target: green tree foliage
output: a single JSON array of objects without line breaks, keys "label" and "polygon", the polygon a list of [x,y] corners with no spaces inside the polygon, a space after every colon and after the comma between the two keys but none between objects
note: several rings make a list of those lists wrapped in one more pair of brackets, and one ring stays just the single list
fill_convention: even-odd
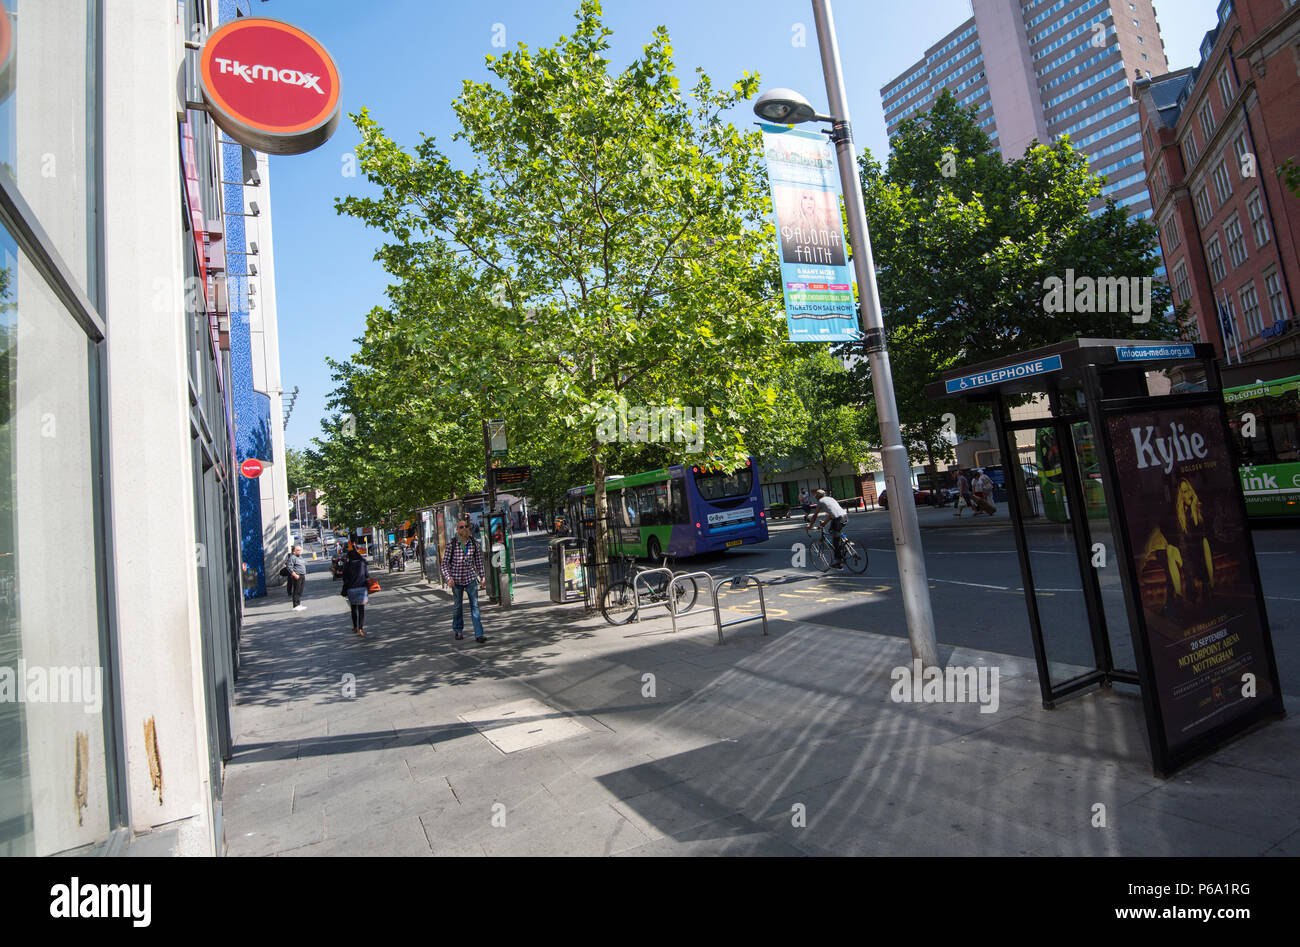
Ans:
[{"label": "green tree foliage", "polygon": [[[1153,280],[1150,322],[1134,322],[1131,313],[1048,312],[1044,305],[1046,280],[1073,272],[1080,278],[1152,277],[1159,264],[1155,228],[1109,201],[1096,217],[1088,209],[1104,183],[1088,169],[1086,156],[1063,138],[1049,145],[1034,143],[1023,156],[1005,163],[973,119],[974,110],[962,110],[946,91],[930,111],[902,123],[884,166],[865,151],[859,162],[904,442],[915,462],[951,459],[951,431],[973,434],[987,412],[952,401],[930,401],[923,387],[946,370],[1077,337],[1164,339],[1176,337],[1178,322],[1165,316],[1173,297],[1165,280]],[[869,369],[864,358],[855,369],[862,390],[869,390]],[[861,355],[861,347],[849,344],[842,352]]]},{"label": "green tree foliage", "polygon": [[335,523],[355,527],[370,524],[395,525],[410,517],[414,510],[444,498],[482,488],[483,457],[481,423],[471,404],[461,403],[439,392],[417,364],[398,351],[364,347],[349,363],[329,361],[336,386],[328,406],[335,412],[305,458],[312,484],[322,491]]},{"label": "green tree foliage", "polygon": [[833,470],[845,464],[857,465],[871,462],[870,444],[872,437],[865,408],[865,401],[854,377],[841,360],[821,346],[805,346],[803,355],[791,364],[783,387],[791,392],[788,421],[791,426],[790,435],[777,443],[778,452],[763,455],[766,467],[786,470],[814,467],[821,471],[823,484],[829,489]]},{"label": "green tree foliage", "polygon": [[[740,465],[755,439],[781,414],[777,388],[763,382],[783,355],[774,245],[758,132],[740,132],[720,116],[757,92],[757,76],[747,73],[727,90],[718,90],[701,71],[689,96],[681,93],[666,29],[656,29],[636,60],[619,72],[611,69],[599,2],[583,0],[573,35],[535,52],[523,46],[487,62],[497,82],[466,82],[454,106],[462,130],[452,135],[474,155],[472,166],[458,169],[433,138],[424,135],[412,153],[401,149],[365,110],[352,117],[362,136],[358,162],[379,196],[340,198],[337,208],[387,235],[377,257],[394,279],[387,308],[370,316],[361,356],[366,365],[417,364],[431,383],[428,412],[415,415],[416,424],[452,423],[447,411],[506,418],[513,442],[531,447],[511,460],[587,461],[604,509],[604,477],[618,451],[597,434],[600,418],[623,398],[631,405],[704,406],[704,453],[721,466]],[[686,443],[665,444],[668,456],[687,461]]]}]

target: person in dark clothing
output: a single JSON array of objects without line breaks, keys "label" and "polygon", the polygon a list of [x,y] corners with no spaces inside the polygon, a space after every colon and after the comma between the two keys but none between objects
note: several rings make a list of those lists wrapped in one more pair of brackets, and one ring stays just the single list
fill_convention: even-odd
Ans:
[{"label": "person in dark clothing", "polygon": [[367,563],[354,546],[350,546],[343,567],[342,594],[348,598],[351,608],[353,632],[365,638],[364,625],[365,606],[368,601],[368,586],[370,579]]}]

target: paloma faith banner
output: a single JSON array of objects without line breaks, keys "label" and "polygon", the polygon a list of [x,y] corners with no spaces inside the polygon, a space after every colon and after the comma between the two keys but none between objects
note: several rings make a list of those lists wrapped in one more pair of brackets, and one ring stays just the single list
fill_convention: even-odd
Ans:
[{"label": "paloma faith banner", "polygon": [[830,342],[858,340],[860,333],[840,206],[842,194],[833,147],[825,135],[761,123],[778,235],[789,338],[793,342]]}]

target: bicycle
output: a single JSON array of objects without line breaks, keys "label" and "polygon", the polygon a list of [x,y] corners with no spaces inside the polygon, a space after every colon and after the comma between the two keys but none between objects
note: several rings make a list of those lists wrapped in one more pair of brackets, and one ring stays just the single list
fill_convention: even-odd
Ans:
[{"label": "bicycle", "polygon": [[[828,572],[834,560],[834,548],[825,533],[825,524],[817,526],[819,537],[809,546],[809,558],[811,563],[823,573]],[[865,549],[856,545],[848,536],[841,534],[840,540],[842,544],[843,557],[842,561],[847,569],[856,574],[864,574],[868,567],[868,555]],[[806,532],[811,533],[811,527],[805,526]]]},{"label": "bicycle", "polygon": [[[638,620],[641,607],[667,603],[670,580],[668,576],[658,575],[637,583],[636,578],[638,574],[658,568],[668,568],[669,556],[664,556],[660,567],[642,566],[634,563],[631,557],[626,557],[629,567],[626,579],[612,584],[606,590],[601,600],[601,611],[607,622],[616,626]],[[698,596],[698,587],[695,580],[678,573],[672,573],[671,582],[677,606],[677,615],[688,613],[694,606]]]}]

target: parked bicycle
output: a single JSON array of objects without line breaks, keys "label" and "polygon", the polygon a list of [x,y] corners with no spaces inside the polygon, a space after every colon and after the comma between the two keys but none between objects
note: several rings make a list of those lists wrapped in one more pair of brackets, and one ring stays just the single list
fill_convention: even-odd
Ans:
[{"label": "parked bicycle", "polygon": [[670,582],[676,601],[677,615],[689,612],[697,602],[698,590],[695,580],[682,573],[673,573],[671,578],[662,573],[637,581],[639,574],[662,568],[671,568],[668,564],[670,557],[664,555],[661,566],[643,566],[634,562],[632,557],[625,557],[628,564],[627,579],[609,585],[601,600],[601,613],[611,625],[622,625],[638,619],[641,608],[667,604]]},{"label": "parked bicycle", "polygon": [[[826,535],[825,525],[817,526],[818,538],[812,542],[809,548],[809,560],[812,565],[824,573],[830,570],[835,558],[834,548],[831,541]],[[855,543],[846,535],[841,535],[841,539],[844,567],[856,574],[864,574],[868,567],[868,556],[866,550]],[[807,527],[805,531],[812,532]]]}]

